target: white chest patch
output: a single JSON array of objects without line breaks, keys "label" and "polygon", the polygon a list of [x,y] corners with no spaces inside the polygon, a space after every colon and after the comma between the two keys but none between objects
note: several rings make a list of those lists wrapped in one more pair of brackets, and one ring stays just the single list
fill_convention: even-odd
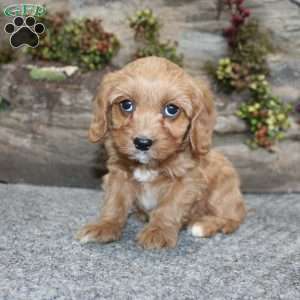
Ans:
[{"label": "white chest patch", "polygon": [[140,168],[136,168],[133,173],[133,177],[139,182],[143,183],[146,182],[150,182],[154,180],[158,175],[158,171],[145,169]]},{"label": "white chest patch", "polygon": [[155,190],[149,185],[145,185],[144,187],[143,185],[143,190],[141,194],[138,198],[138,202],[142,209],[149,211],[153,209],[157,206],[157,196]]},{"label": "white chest patch", "polygon": [[151,210],[157,206],[157,193],[155,189],[151,183],[158,175],[158,171],[144,168],[136,168],[133,173],[133,175],[134,179],[140,183],[141,185],[142,190],[140,195],[138,195],[138,203],[141,208],[147,211]]}]

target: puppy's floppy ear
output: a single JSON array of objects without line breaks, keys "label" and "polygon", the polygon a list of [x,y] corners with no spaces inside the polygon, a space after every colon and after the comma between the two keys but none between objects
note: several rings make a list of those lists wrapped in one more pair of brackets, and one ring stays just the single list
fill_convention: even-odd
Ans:
[{"label": "puppy's floppy ear", "polygon": [[213,95],[209,87],[206,83],[197,81],[196,84],[197,85],[193,107],[194,113],[191,123],[190,134],[189,136],[191,145],[192,152],[196,155],[205,155],[210,149],[212,141],[212,135],[215,124],[216,118],[216,113],[213,99]]},{"label": "puppy's floppy ear", "polygon": [[105,75],[99,87],[98,87],[96,95],[93,101],[94,107],[94,113],[92,121],[89,130],[89,139],[92,143],[96,143],[101,142],[105,136],[107,132],[108,128],[108,122],[109,94],[112,88],[112,83],[113,73]]}]

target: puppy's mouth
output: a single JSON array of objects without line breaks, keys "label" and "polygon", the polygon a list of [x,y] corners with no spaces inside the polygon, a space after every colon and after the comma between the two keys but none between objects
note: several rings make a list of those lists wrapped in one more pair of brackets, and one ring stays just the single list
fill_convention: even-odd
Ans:
[{"label": "puppy's mouth", "polygon": [[142,164],[148,164],[152,158],[150,153],[151,152],[147,151],[136,150],[133,155],[130,156],[130,158],[137,161]]}]

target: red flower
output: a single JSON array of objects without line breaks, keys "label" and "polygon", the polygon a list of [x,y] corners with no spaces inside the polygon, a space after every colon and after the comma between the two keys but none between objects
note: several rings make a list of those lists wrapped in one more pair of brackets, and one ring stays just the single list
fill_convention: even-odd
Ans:
[{"label": "red flower", "polygon": [[233,25],[238,26],[244,23],[244,18],[240,17],[242,16],[237,15],[233,15],[231,19],[232,24],[235,24]]},{"label": "red flower", "polygon": [[232,35],[236,33],[236,29],[233,27],[229,27],[225,29],[224,30],[223,32],[226,37],[232,36]]},{"label": "red flower", "polygon": [[250,16],[250,10],[248,9],[244,9],[242,13],[242,16],[246,18]]}]

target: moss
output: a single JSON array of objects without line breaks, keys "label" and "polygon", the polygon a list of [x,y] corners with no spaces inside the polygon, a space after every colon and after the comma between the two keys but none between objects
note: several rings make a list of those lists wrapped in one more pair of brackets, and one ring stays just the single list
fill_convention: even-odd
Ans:
[{"label": "moss", "polygon": [[61,72],[56,71],[52,70],[47,70],[40,68],[33,68],[30,72],[30,77],[34,80],[38,80],[57,81],[62,81],[66,79],[66,76]]}]

